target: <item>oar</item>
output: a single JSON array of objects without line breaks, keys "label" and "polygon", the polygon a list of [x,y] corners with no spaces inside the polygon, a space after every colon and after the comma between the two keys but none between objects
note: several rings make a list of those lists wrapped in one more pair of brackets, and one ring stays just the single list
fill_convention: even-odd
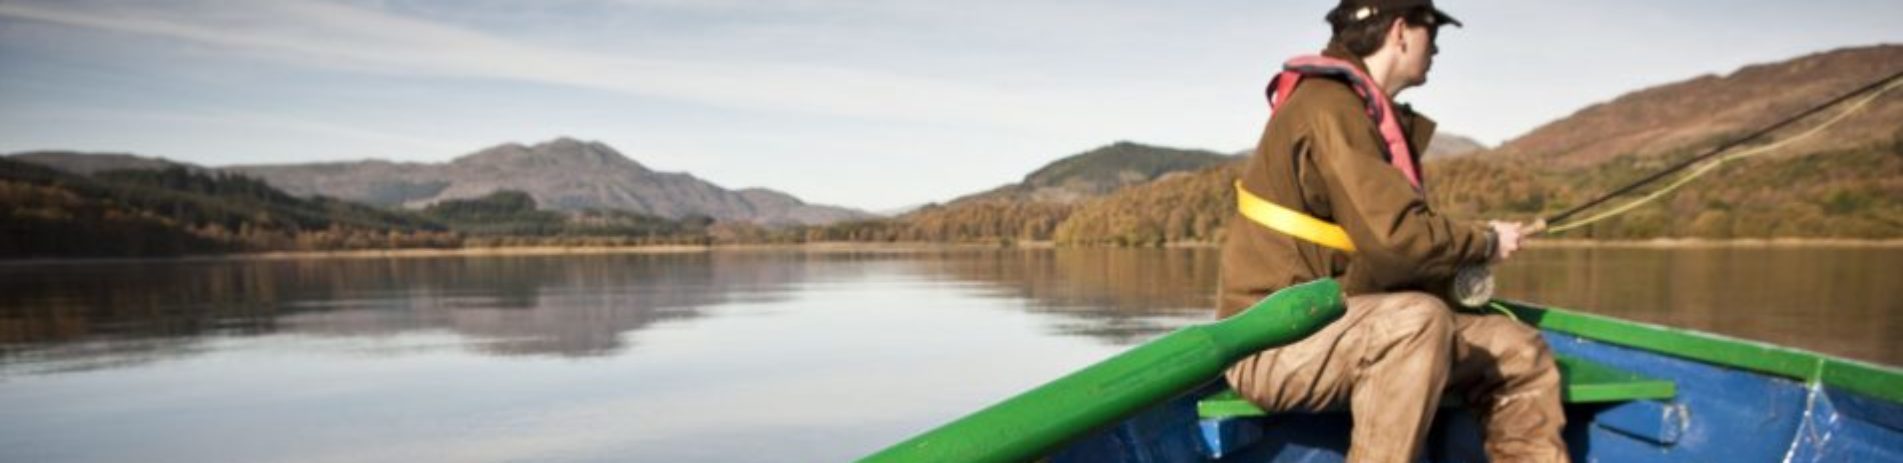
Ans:
[{"label": "oar", "polygon": [[1346,310],[1338,284],[1326,278],[1277,291],[1243,312],[1225,320],[1179,330],[893,446],[862,460],[868,462],[1025,462],[1040,457],[1067,442],[1171,398],[1218,376],[1230,364],[1258,351],[1300,340],[1339,317]]}]

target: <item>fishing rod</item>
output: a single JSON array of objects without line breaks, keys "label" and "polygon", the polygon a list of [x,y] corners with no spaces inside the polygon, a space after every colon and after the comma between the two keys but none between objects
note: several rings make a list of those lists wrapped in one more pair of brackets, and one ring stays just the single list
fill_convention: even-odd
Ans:
[{"label": "fishing rod", "polygon": [[[1586,225],[1601,219],[1622,213],[1665,194],[1706,173],[1726,161],[1763,153],[1789,143],[1815,134],[1863,108],[1878,97],[1897,86],[1894,82],[1903,77],[1903,70],[1894,74],[1760,129],[1748,135],[1726,142],[1709,151],[1549,218],[1538,220],[1525,230],[1526,235],[1558,232]],[[1831,107],[1872,91],[1876,92],[1858,101],[1850,108],[1831,119],[1807,131],[1773,144],[1733,154],[1706,165],[1645,197],[1575,223],[1559,224],[1577,214],[1671,174],[1708,160],[1730,149],[1779,129]],[[1512,314],[1491,301],[1494,290],[1494,280],[1490,265],[1472,265],[1460,268],[1456,273],[1448,294],[1461,305],[1471,308],[1491,307]]]},{"label": "fishing rod", "polygon": [[1555,225],[1577,214],[1691,166],[1698,164],[1726,151],[1777,130],[1862,94],[1881,89],[1888,91],[1887,85],[1903,77],[1903,71],[1898,71],[1885,78],[1876,81],[1755,131],[1749,134],[1726,142],[1704,153],[1681,162],[1666,169],[1632,183],[1580,205],[1539,221],[1533,225],[1532,233],[1547,231],[1549,225]]}]

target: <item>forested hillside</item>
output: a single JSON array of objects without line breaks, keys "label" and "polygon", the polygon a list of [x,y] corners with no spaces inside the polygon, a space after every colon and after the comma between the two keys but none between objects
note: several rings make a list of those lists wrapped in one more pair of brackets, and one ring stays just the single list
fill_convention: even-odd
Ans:
[{"label": "forested hillside", "polygon": [[539,210],[533,199],[520,192],[507,191],[476,199],[445,201],[421,212],[381,208],[323,197],[299,198],[245,176],[174,165],[156,170],[102,170],[88,176],[60,171],[40,165],[0,157],[0,258],[107,257],[144,257],[241,252],[438,248],[515,245],[625,245],[709,242],[708,229],[713,219],[696,217],[674,220],[619,211],[590,210],[563,212]]},{"label": "forested hillside", "polygon": [[0,257],[107,257],[152,256],[270,250],[311,250],[457,246],[457,238],[441,225],[416,216],[323,198],[306,200],[292,197],[253,179],[233,175],[196,172],[176,166],[160,170],[108,170],[86,177],[9,159],[0,159],[0,210],[6,211],[5,229],[0,232]]}]

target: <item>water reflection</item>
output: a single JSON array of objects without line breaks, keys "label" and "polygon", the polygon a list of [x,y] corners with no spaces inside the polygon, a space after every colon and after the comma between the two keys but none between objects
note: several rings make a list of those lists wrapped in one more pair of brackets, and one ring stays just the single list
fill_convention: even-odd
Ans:
[{"label": "water reflection", "polygon": [[[948,269],[982,268],[1066,272],[1049,254],[968,250],[897,252],[767,250],[655,255],[82,264],[35,267],[0,266],[0,349],[0,461],[758,461],[763,454],[790,461],[845,461],[1115,352],[1095,338],[1050,335],[1052,320],[1091,320],[1072,311],[1089,291],[1009,282],[1007,277],[963,278]],[[1113,319],[1143,318],[1142,304],[1108,300]],[[1061,285],[1073,280],[1009,273]]]},{"label": "water reflection", "polygon": [[[0,267],[0,364],[9,372],[45,373],[128,366],[203,353],[206,338],[282,333],[331,338],[377,338],[409,333],[446,332],[456,335],[459,348],[495,356],[609,357],[639,344],[637,333],[660,322],[696,320],[712,305],[786,299],[801,291],[812,297],[853,297],[891,289],[851,286],[868,272],[884,272],[921,281],[973,287],[989,298],[1016,301],[1045,333],[1088,338],[1113,346],[1132,345],[1178,327],[1210,319],[1220,254],[1214,249],[942,249],[900,252],[823,252],[777,251],[642,255],[151,262]],[[1903,362],[1903,343],[1893,343],[1903,306],[1894,296],[1896,275],[1903,274],[1903,248],[1537,248],[1498,271],[1502,296],[1781,344],[1894,365]],[[809,286],[848,281],[836,294],[813,292]]]},{"label": "water reflection", "polygon": [[34,363],[39,370],[59,371],[128,365],[196,352],[195,345],[206,337],[282,333],[342,337],[376,337],[416,331],[446,330],[467,339],[470,348],[495,355],[601,356],[627,348],[631,341],[623,334],[663,321],[699,317],[699,308],[739,300],[771,300],[784,297],[787,286],[804,279],[803,253],[705,253],[658,255],[164,262],[0,267],[0,363]]},{"label": "water reflection", "polygon": [[[1708,247],[1543,247],[1530,249],[1497,271],[1500,296],[1628,319],[1755,340],[1890,365],[1903,365],[1903,343],[1892,341],[1892,335],[1903,330],[1903,300],[1895,296],[1903,269],[1903,247],[1712,246]],[[1055,316],[1045,322],[1053,334],[1091,337],[1115,345],[1131,345],[1184,325],[1208,320],[1217,283],[1219,252],[1213,249],[1100,249],[1000,250],[944,254],[919,262],[935,278],[981,282],[1009,297],[1026,299],[1029,312]]]},{"label": "water reflection", "polygon": [[1903,343],[1894,342],[1893,335],[1903,331],[1903,299],[1897,298],[1899,275],[1903,275],[1903,247],[1703,247],[1671,248],[1538,248],[1497,271],[1501,296],[1653,323],[1712,332],[1892,365],[1903,365]]},{"label": "water reflection", "polygon": [[1055,334],[1091,337],[1115,345],[1131,345],[1188,324],[1212,319],[1217,278],[1219,251],[1212,249],[1054,249],[1004,250],[957,253],[921,261],[921,265],[933,277],[985,283],[1001,291],[1003,296],[1024,299],[1030,312],[1051,315],[1049,330]]},{"label": "water reflection", "polygon": [[[1903,345],[1891,338],[1903,328],[1903,298],[1896,297],[1903,269],[1903,247],[1712,246],[1708,247],[1545,247],[1530,249],[1497,271],[1500,296],[1622,318],[1738,337],[1889,365],[1903,365]],[[1187,324],[1208,320],[1217,283],[1219,252],[1213,249],[1063,249],[999,251],[928,260],[921,264],[945,278],[984,282],[1028,301],[1031,312],[1053,315],[1051,333],[1088,336],[1117,345],[1131,345]]]}]

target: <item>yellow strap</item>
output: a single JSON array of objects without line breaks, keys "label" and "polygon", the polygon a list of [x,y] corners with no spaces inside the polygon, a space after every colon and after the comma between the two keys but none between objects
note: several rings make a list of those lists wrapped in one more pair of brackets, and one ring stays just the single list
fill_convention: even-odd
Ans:
[{"label": "yellow strap", "polygon": [[1273,203],[1256,196],[1242,187],[1240,180],[1235,182],[1238,201],[1238,210],[1245,217],[1267,228],[1307,241],[1323,246],[1352,253],[1356,248],[1344,229],[1337,225]]}]

